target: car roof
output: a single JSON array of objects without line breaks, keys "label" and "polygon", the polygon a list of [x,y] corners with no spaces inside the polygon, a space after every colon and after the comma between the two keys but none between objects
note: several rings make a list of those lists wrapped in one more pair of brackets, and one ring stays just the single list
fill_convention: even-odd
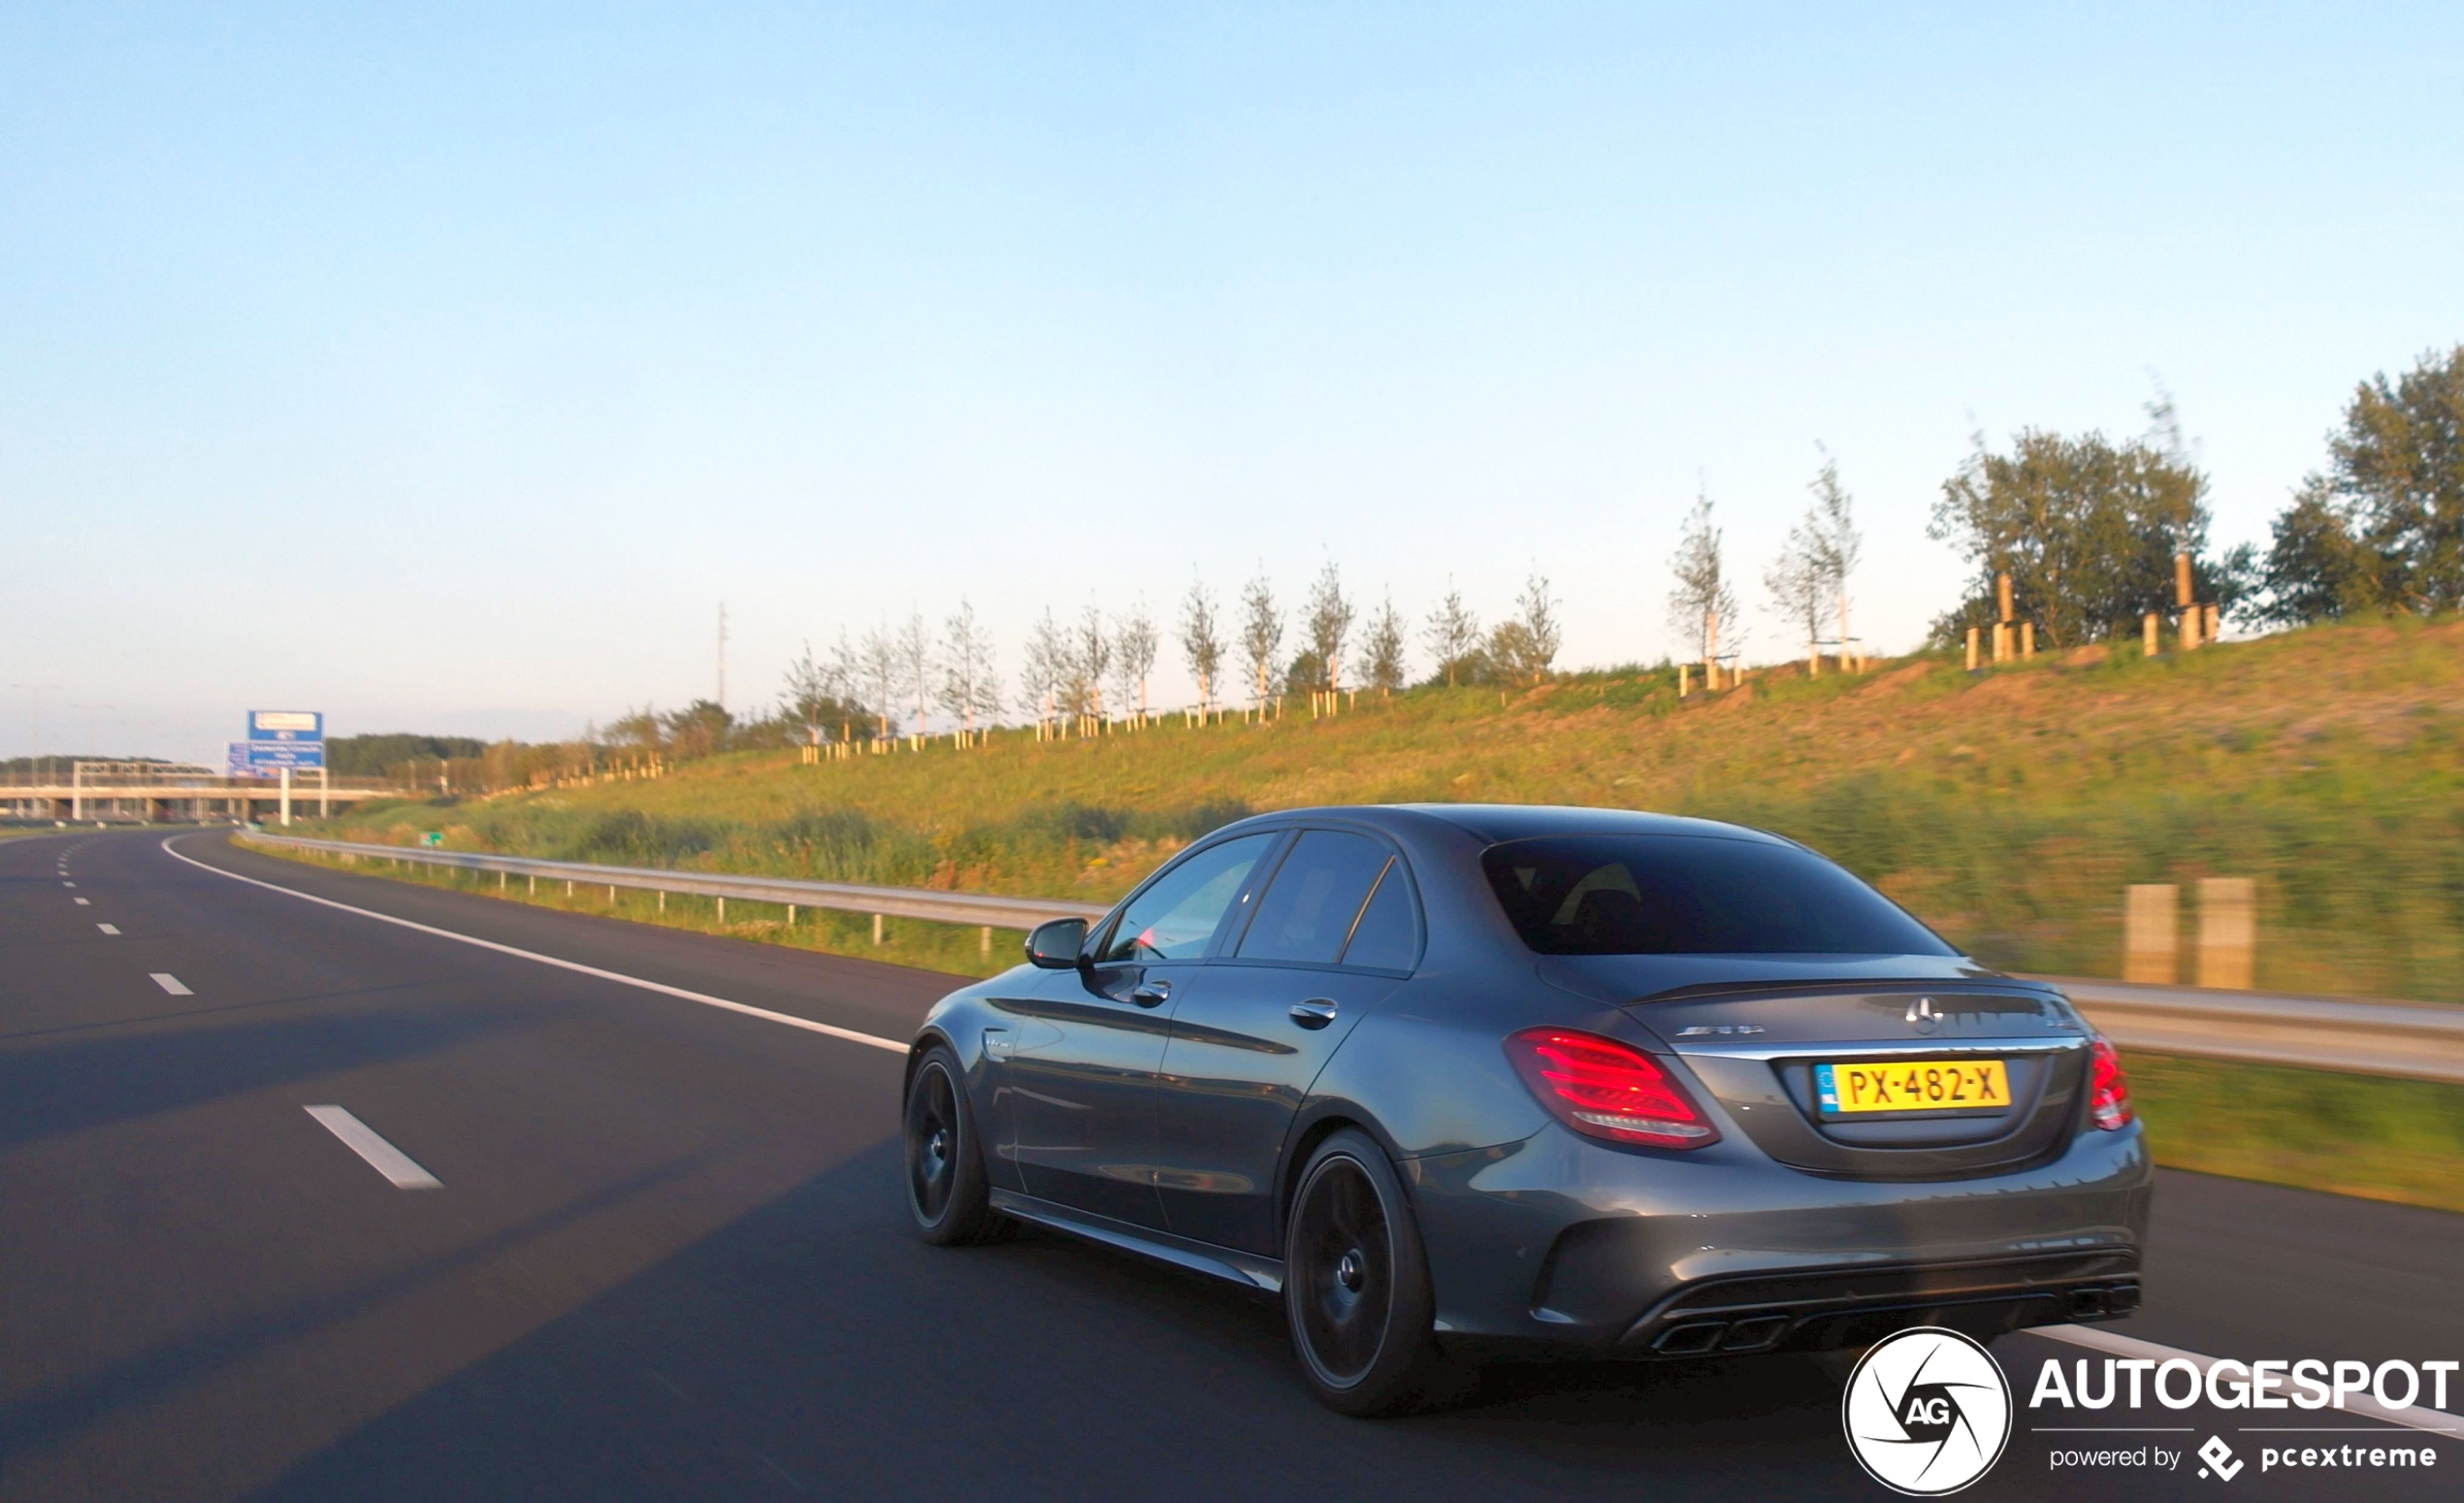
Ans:
[{"label": "car roof", "polygon": [[1625,809],[1556,805],[1411,803],[1404,804],[1320,806],[1269,811],[1241,824],[1314,819],[1343,819],[1393,830],[1426,820],[1451,825],[1489,844],[1545,836],[1622,834],[1697,835],[1786,844],[1784,838],[1745,827],[1716,821]]}]

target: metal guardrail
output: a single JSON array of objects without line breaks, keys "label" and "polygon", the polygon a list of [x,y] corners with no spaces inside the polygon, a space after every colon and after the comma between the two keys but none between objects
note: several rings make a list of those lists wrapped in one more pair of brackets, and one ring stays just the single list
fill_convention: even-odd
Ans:
[{"label": "metal guardrail", "polygon": [[[2134,985],[2086,978],[2030,977],[2059,986],[2109,1036],[2125,1049],[2464,1084],[2464,1007]],[[250,833],[247,840],[332,854],[596,885],[878,914],[959,925],[1023,930],[1056,917],[1100,917],[1104,904],[563,862],[429,848],[360,844]]]},{"label": "metal guardrail", "polygon": [[2464,1084],[2464,1008],[2434,1003],[2356,999],[2149,986],[2082,978],[2034,977],[2058,986],[2115,1042],[2127,1049]]},{"label": "metal guardrail", "polygon": [[1027,930],[1054,918],[1100,916],[1106,905],[1042,899],[740,875],[549,861],[483,853],[331,841],[250,833],[243,837],[250,841],[369,860],[375,859],[590,885],[903,917],[966,926]]}]

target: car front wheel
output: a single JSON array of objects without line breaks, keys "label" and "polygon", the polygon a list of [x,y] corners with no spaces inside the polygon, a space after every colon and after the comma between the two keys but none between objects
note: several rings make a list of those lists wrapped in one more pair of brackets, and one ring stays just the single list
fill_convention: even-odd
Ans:
[{"label": "car front wheel", "polygon": [[905,1181],[914,1225],[926,1242],[947,1246],[995,1240],[1010,1229],[1010,1222],[989,1207],[988,1180],[958,1061],[947,1045],[934,1044],[910,1075],[902,1117]]}]

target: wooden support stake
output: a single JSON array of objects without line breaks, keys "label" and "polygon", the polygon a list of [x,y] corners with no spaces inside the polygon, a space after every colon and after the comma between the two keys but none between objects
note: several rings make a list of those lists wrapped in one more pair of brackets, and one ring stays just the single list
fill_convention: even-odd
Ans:
[{"label": "wooden support stake", "polygon": [[885,916],[876,912],[872,917],[872,941],[877,946],[884,942]]},{"label": "wooden support stake", "polygon": [[2198,986],[2205,988],[2248,990],[2254,984],[2255,889],[2252,878],[2202,878],[2198,885],[2199,929]]},{"label": "wooden support stake", "polygon": [[2143,655],[2152,659],[2160,653],[2160,627],[2158,613],[2150,610],[2143,615]]},{"label": "wooden support stake", "polygon": [[721,897],[716,899],[716,919],[720,924],[724,924],[726,920],[725,898]]},{"label": "wooden support stake", "polygon": [[2178,939],[2178,888],[2173,884],[2133,884],[2125,889],[2124,979],[2128,982],[2170,986],[2177,981],[2176,955]]},{"label": "wooden support stake", "polygon": [[2012,577],[2006,571],[1996,575],[1997,619],[2000,623],[2009,624],[2014,617]]},{"label": "wooden support stake", "polygon": [[987,955],[990,954],[992,930],[989,926],[980,927],[980,953]]},{"label": "wooden support stake", "polygon": [[1966,630],[1965,648],[1965,665],[1968,671],[1975,672],[1980,667],[1980,644],[1981,633],[1979,628],[1971,627]]},{"label": "wooden support stake", "polygon": [[2035,654],[2035,631],[2032,621],[2021,624],[2021,655],[2023,659],[2031,659]]}]

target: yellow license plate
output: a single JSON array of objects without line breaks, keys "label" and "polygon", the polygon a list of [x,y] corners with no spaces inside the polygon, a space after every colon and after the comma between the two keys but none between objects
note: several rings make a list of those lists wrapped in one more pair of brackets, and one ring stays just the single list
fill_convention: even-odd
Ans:
[{"label": "yellow license plate", "polygon": [[1824,1115],[1884,1112],[2005,1110],[2011,1103],[2005,1064],[2001,1061],[1916,1060],[1867,1063],[1818,1063],[1814,1071],[1819,1108]]}]

